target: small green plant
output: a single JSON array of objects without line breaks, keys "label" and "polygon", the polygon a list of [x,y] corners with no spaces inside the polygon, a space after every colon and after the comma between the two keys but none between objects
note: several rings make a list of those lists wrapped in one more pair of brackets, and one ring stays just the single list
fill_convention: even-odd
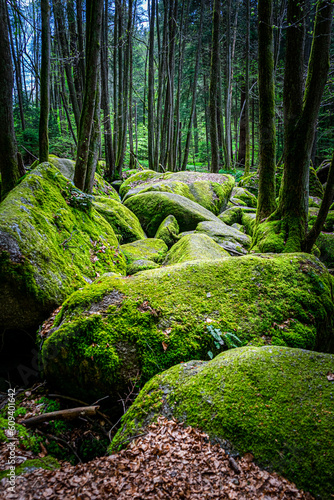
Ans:
[{"label": "small green plant", "polygon": [[64,197],[67,204],[74,208],[79,209],[83,211],[89,211],[92,205],[93,196],[85,193],[74,187],[73,183],[68,183],[65,190],[62,193],[63,197]]},{"label": "small green plant", "polygon": [[[215,348],[219,349],[226,344],[227,349],[231,349],[241,347],[243,343],[236,335],[230,332],[225,332],[222,334],[221,330],[212,326],[211,324],[207,326],[208,331],[214,339]],[[214,354],[210,351],[208,351],[208,356],[212,359]]]}]

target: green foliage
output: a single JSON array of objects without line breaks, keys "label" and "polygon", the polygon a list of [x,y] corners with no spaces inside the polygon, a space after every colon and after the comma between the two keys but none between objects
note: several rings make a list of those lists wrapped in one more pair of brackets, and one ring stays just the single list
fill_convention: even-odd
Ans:
[{"label": "green foliage", "polygon": [[[214,343],[215,347],[219,350],[226,344],[227,349],[231,349],[239,347],[246,344],[243,342],[234,334],[230,332],[224,332],[223,335],[219,328],[215,328],[211,325],[207,326],[208,331],[214,339]],[[213,357],[213,353],[209,350],[208,354],[211,360]]]},{"label": "green foliage", "polygon": [[75,187],[72,183],[68,182],[65,187],[66,188],[62,191],[62,195],[66,201],[67,204],[74,208],[87,212],[89,212],[92,206],[92,201],[94,200],[94,196],[88,194],[81,191]]}]

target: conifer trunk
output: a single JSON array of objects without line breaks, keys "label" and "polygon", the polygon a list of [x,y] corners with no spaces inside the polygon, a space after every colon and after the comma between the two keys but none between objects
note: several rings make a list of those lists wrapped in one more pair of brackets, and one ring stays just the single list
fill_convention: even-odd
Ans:
[{"label": "conifer trunk", "polygon": [[41,0],[42,32],[42,42],[41,69],[40,92],[40,109],[39,132],[39,162],[48,162],[49,152],[48,123],[49,119],[50,97],[50,8],[48,0]]}]

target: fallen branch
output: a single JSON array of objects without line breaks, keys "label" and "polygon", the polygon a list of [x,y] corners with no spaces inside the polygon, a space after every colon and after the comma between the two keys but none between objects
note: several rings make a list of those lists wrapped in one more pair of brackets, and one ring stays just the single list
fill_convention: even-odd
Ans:
[{"label": "fallen branch", "polygon": [[37,425],[41,423],[53,420],[63,419],[68,420],[74,419],[80,416],[89,415],[95,415],[100,406],[89,406],[87,407],[81,407],[69,409],[61,410],[43,414],[21,421],[21,425],[22,424],[29,426]]},{"label": "fallen branch", "polygon": [[[56,394],[49,394],[48,397],[59,398],[69,400],[80,404],[89,407],[87,406],[92,406],[97,405],[95,404],[101,400],[99,400],[97,401],[91,405],[83,401],[67,396]],[[102,417],[109,425],[113,425],[109,418],[105,414],[98,410],[95,412]]]}]

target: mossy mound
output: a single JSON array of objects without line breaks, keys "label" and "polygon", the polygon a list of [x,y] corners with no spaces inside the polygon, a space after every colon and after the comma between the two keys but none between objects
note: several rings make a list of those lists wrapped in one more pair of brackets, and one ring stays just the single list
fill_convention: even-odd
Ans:
[{"label": "mossy mound", "polygon": [[114,438],[110,450],[116,450],[128,442],[131,437],[141,432],[144,427],[162,415],[170,419],[172,415],[189,426],[198,427],[208,434],[214,442],[220,442],[224,448],[237,450],[240,454],[251,453],[259,464],[275,470],[296,483],[298,487],[329,499],[333,491],[334,463],[334,433],[333,418],[334,406],[333,383],[328,380],[326,374],[334,372],[334,355],[314,353],[305,350],[271,346],[260,347],[244,347],[225,352],[209,362],[193,361],[176,366],[149,381],[123,418],[122,426]]},{"label": "mossy mound", "polygon": [[241,187],[246,189],[250,192],[257,197],[258,195],[259,185],[258,187],[259,181],[259,177],[258,172],[254,172],[250,174],[250,175],[242,177],[238,183],[238,187]]},{"label": "mossy mound", "polygon": [[320,260],[325,263],[328,268],[334,268],[334,233],[329,233],[321,232],[317,240],[316,244],[320,252]]},{"label": "mossy mound", "polygon": [[110,393],[118,399],[117,391],[126,390],[130,380],[139,379],[139,385],[150,379],[153,375],[178,363],[192,359],[208,359],[208,352],[219,354],[213,339],[206,326],[210,323],[223,332],[234,332],[241,341],[261,345],[268,341],[278,345],[323,350],[333,349],[334,308],[332,298],[333,279],[323,265],[313,255],[300,254],[230,257],[210,262],[202,261],[180,264],[143,272],[127,278],[102,278],[69,297],[52,324],[49,336],[42,346],[42,361],[46,378],[61,390],[77,397],[96,398]]},{"label": "mossy mound", "polygon": [[245,188],[239,187],[235,187],[232,192],[232,197],[242,201],[244,206],[255,208],[257,207],[257,197]]},{"label": "mossy mound", "polygon": [[235,229],[221,221],[217,222],[209,221],[205,221],[197,224],[196,232],[204,233],[211,237],[214,240],[221,245],[223,245],[229,242],[239,245],[246,249],[250,247],[251,243],[251,238],[246,234]]},{"label": "mossy mound", "polygon": [[127,274],[130,275],[136,274],[138,272],[151,269],[155,269],[159,267],[159,264],[151,260],[145,259],[140,259],[133,261],[127,268]]},{"label": "mossy mound", "polygon": [[324,194],[324,189],[317,175],[316,170],[312,167],[310,167],[309,180],[309,195],[313,197],[316,197],[322,199]]},{"label": "mossy mound", "polygon": [[[102,196],[106,196],[117,201],[120,201],[119,196],[117,192],[100,174],[96,172],[95,174],[92,191],[93,195]],[[75,161],[68,159],[59,158],[53,155],[49,155],[49,162],[57,168],[61,172],[63,176],[72,181],[74,180],[75,166]],[[38,162],[36,162],[37,167]]]},{"label": "mossy mound", "polygon": [[177,239],[177,235],[179,234],[179,227],[178,223],[176,219],[172,214],[167,217],[162,221],[154,237],[164,241],[169,248],[173,245]]},{"label": "mossy mound", "polygon": [[147,238],[141,226],[137,217],[126,207],[118,201],[102,196],[96,196],[93,202],[93,206],[107,221],[113,228],[118,239],[123,244]]},{"label": "mossy mound", "polygon": [[148,192],[133,196],[125,201],[124,205],[132,211],[138,218],[144,230],[149,237],[153,237],[158,229],[162,221],[169,215],[173,215],[177,221],[181,232],[190,230],[194,230],[199,222],[209,220],[218,222],[220,220],[211,212],[207,210],[200,205],[183,196],[171,193],[163,192]]},{"label": "mossy mound", "polygon": [[91,197],[79,191],[61,174],[57,168],[48,163],[43,163],[26,176],[18,186],[10,192],[0,206],[0,274],[2,286],[2,293],[0,299],[0,324],[3,329],[17,329],[35,328],[73,291],[94,279],[97,275],[108,271],[125,272],[125,259],[117,252],[118,242],[111,225],[91,206]]},{"label": "mossy mound", "polygon": [[256,213],[247,212],[243,211],[241,219],[241,223],[245,228],[247,236],[248,234],[251,238],[253,235],[256,219]]},{"label": "mossy mound", "polygon": [[161,263],[164,259],[167,253],[168,249],[167,245],[163,241],[159,239],[153,238],[148,238],[146,239],[137,241],[121,246],[121,250],[125,257],[128,264],[140,259],[147,259],[157,263]]},{"label": "mossy mound", "polygon": [[[334,210],[330,210],[327,215],[326,220],[323,226],[323,231],[328,232],[334,232]],[[318,213],[318,209],[316,209],[316,212],[312,214],[313,213],[310,214],[311,208],[309,211],[310,218],[309,219],[309,224],[308,222],[309,227],[312,227],[316,219],[317,213]]]},{"label": "mossy mound", "polygon": [[169,265],[192,261],[199,260],[214,260],[229,256],[229,254],[211,238],[205,234],[198,234],[194,234],[188,235],[181,238],[169,251],[164,262],[165,265]]},{"label": "mossy mound", "polygon": [[234,177],[230,175],[212,174],[208,174],[192,172],[167,172],[165,173],[152,176],[144,181],[139,179],[132,183],[132,187],[127,192],[124,199],[128,199],[130,197],[141,193],[154,191],[174,193],[185,197],[197,203],[217,215],[226,206],[235,182]]}]

